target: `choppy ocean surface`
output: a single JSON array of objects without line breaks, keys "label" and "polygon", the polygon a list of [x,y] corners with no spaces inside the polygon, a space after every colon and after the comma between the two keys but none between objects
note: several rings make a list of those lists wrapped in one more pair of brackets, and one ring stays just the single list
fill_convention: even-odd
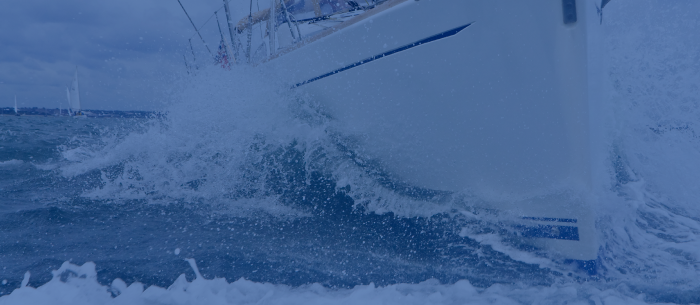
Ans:
[{"label": "choppy ocean surface", "polygon": [[573,263],[529,251],[510,238],[500,219],[476,214],[465,203],[434,200],[435,194],[409,189],[388,180],[380,170],[348,149],[347,139],[333,131],[333,122],[302,92],[290,92],[266,76],[242,67],[232,71],[208,70],[182,80],[172,92],[166,116],[152,119],[76,119],[68,117],[0,116],[0,304],[566,304],[700,303],[700,90],[700,5],[693,1],[616,0],[607,7],[605,23],[610,102],[604,119],[607,181],[600,181],[596,228],[600,245],[596,274],[590,274]]}]

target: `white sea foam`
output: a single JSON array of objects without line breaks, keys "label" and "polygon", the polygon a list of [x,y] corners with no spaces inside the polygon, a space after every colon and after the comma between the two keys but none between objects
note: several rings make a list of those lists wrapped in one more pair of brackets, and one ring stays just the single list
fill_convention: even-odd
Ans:
[{"label": "white sea foam", "polygon": [[141,283],[133,283],[127,286],[121,279],[115,279],[109,287],[98,284],[94,263],[89,262],[80,267],[66,262],[57,270],[53,272],[53,280],[37,288],[23,286],[6,296],[0,297],[0,305],[29,304],[69,304],[73,305],[126,304],[130,305],[143,304],[302,304],[396,304],[400,305],[415,304],[607,304],[615,305],[634,304],[644,304],[645,295],[632,293],[624,289],[600,289],[588,284],[557,284],[547,287],[522,287],[497,284],[485,289],[477,289],[464,279],[448,286],[441,284],[434,279],[415,284],[400,284],[378,287],[373,284],[356,286],[350,289],[331,289],[315,284],[298,287],[253,282],[242,278],[230,283],[221,278],[205,279],[199,274],[193,259],[188,259],[197,276],[192,282],[188,282],[183,274],[168,288],[152,286],[145,289]]},{"label": "white sea foam", "polygon": [[697,37],[697,29],[700,23],[691,12],[700,10],[700,3],[693,1],[669,2],[646,0],[642,1],[612,1],[605,17],[608,34],[609,72],[611,83],[611,106],[615,120],[608,129],[611,140],[610,161],[616,167],[610,169],[610,175],[618,181],[618,186],[609,186],[614,192],[601,192],[600,204],[597,208],[599,238],[602,242],[600,260],[608,278],[620,280],[644,290],[659,292],[667,289],[679,295],[697,293],[700,270],[700,208],[697,201],[700,196],[700,161],[700,138],[696,136],[700,122],[700,60],[696,53],[700,50],[700,39],[688,39],[688,35]]},{"label": "white sea foam", "polygon": [[15,159],[11,159],[13,160],[1,161],[0,162],[0,168],[4,168],[21,165],[24,164],[24,161]]},{"label": "white sea foam", "polygon": [[[526,288],[496,285],[484,290],[475,289],[464,280],[452,285],[439,285],[433,282],[382,287],[360,286],[347,290],[331,290],[315,285],[297,288],[238,280],[233,283],[200,279],[188,284],[182,277],[168,289],[151,287],[143,293],[138,287],[127,290],[111,302],[157,302],[156,296],[186,304],[201,294],[208,298],[222,297],[222,304],[239,302],[292,303],[304,300],[333,303],[378,302],[450,304],[470,300],[474,302],[575,303],[589,304],[642,303],[631,291],[638,289],[654,294],[663,294],[666,289],[683,299],[698,289],[697,279],[700,275],[700,209],[697,200],[700,196],[700,99],[700,39],[697,35],[700,24],[695,15],[700,5],[695,1],[615,0],[606,7],[604,25],[608,34],[612,121],[606,127],[606,141],[609,145],[608,184],[598,185],[597,230],[600,243],[600,273],[609,282],[597,284],[562,283],[549,287]],[[268,152],[291,147],[303,151],[307,169],[322,169],[332,175],[340,187],[351,185],[349,194],[356,202],[377,213],[392,212],[404,217],[432,215],[461,207],[450,201],[425,201],[410,199],[380,185],[364,170],[338,150],[332,136],[333,126],[308,99],[285,90],[269,76],[242,69],[229,72],[208,69],[181,87],[165,120],[153,120],[145,131],[121,138],[105,139],[105,145],[96,149],[80,147],[63,152],[69,164],[60,168],[65,177],[74,177],[96,169],[102,171],[104,186],[84,193],[93,198],[182,198],[186,200],[225,203],[237,212],[250,208],[263,209],[275,214],[295,214],[293,208],[280,205],[275,194],[265,182],[266,169],[282,166],[280,160],[266,159]],[[555,264],[548,259],[514,250],[495,235],[474,234],[466,230],[463,234],[510,255],[513,259],[550,267]],[[72,278],[67,284],[57,280],[42,286],[48,293],[53,289],[84,291],[108,291],[93,280]],[[3,300],[21,300],[20,295],[43,297],[42,290],[22,288]],[[240,196],[240,191],[254,191],[254,196]],[[75,288],[78,282],[93,288]]]},{"label": "white sea foam", "polygon": [[488,245],[497,251],[508,255],[511,259],[525,263],[537,265],[541,268],[547,268],[558,271],[559,268],[554,261],[537,255],[530,252],[522,251],[503,243],[502,237],[497,234],[490,233],[484,234],[472,234],[469,229],[465,228],[461,230],[459,235],[463,237],[468,237],[484,245]]},{"label": "white sea foam", "polygon": [[[392,212],[402,216],[429,216],[449,210],[451,205],[439,202],[419,200],[397,194],[381,185],[338,146],[347,141],[335,132],[333,123],[314,102],[299,92],[290,91],[286,85],[276,82],[276,78],[247,67],[234,67],[230,72],[212,66],[200,71],[198,75],[182,81],[164,118],[151,120],[143,130],[123,136],[104,136],[101,145],[83,145],[62,150],[63,159],[68,162],[59,169],[65,177],[71,178],[96,170],[102,171],[102,187],[86,191],[83,195],[95,199],[146,199],[152,201],[179,201],[215,204],[239,214],[252,210],[261,210],[280,215],[300,214],[287,206],[279,205],[277,186],[269,184],[270,174],[293,175],[302,170],[308,172],[317,171],[336,179],[338,187],[349,187],[348,195],[368,210],[379,213]],[[284,152],[299,152],[301,165],[292,162]]]},{"label": "white sea foam", "polygon": [[[98,198],[151,199],[166,198],[195,202],[202,201],[213,203],[224,202],[246,204],[251,196],[242,196],[237,193],[265,191],[264,168],[275,164],[266,164],[263,159],[267,150],[280,148],[290,144],[301,135],[314,136],[313,128],[296,120],[290,109],[294,97],[281,92],[274,80],[244,68],[229,73],[212,68],[201,72],[197,77],[184,81],[165,118],[152,120],[144,132],[136,132],[122,138],[105,138],[103,147],[79,147],[62,152],[65,158],[72,163],[61,168],[64,177],[73,177],[94,170],[102,171],[104,186],[86,193],[87,197]],[[264,202],[274,202],[274,196],[253,196],[259,199],[253,207],[269,206]]]}]

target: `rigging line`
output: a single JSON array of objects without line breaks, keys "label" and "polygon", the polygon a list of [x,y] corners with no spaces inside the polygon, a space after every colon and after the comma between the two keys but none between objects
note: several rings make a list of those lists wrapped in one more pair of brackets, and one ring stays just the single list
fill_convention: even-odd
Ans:
[{"label": "rigging line", "polygon": [[[223,8],[223,6],[214,11],[214,12],[200,27],[196,30],[201,30],[214,16],[215,14]],[[197,34],[193,34],[190,38],[194,37]]]},{"label": "rigging line", "polygon": [[191,23],[204,44],[206,48],[212,57],[213,57],[213,53],[211,51],[203,38],[199,32],[199,31],[182,4],[180,0],[178,0],[178,2],[188,18]]},{"label": "rigging line", "polygon": [[201,30],[218,12],[219,11],[223,8],[223,4],[222,6],[215,10],[213,14],[201,25],[199,29]]},{"label": "rigging line", "polygon": [[220,34],[220,37],[222,42],[224,41],[223,32],[221,30],[220,23],[218,17],[218,13],[217,15],[215,11],[216,16],[216,20],[218,29]]}]

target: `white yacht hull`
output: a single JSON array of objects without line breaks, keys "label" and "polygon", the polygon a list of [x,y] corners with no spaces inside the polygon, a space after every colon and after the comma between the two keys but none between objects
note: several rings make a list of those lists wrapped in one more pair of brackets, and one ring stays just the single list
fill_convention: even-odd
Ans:
[{"label": "white yacht hull", "polygon": [[506,211],[523,219],[526,228],[523,235],[569,259],[595,260],[597,255],[594,222],[590,211],[592,175],[591,138],[591,116],[598,98],[598,70],[595,66],[596,29],[599,21],[594,0],[575,0],[575,22],[563,6],[574,1],[550,0],[523,1],[513,0],[395,0],[367,12],[356,21],[297,46],[261,65],[287,77],[290,84],[309,93],[340,123],[343,134],[360,136],[364,153],[380,161],[386,170],[403,182],[422,188],[478,195],[484,207]]}]

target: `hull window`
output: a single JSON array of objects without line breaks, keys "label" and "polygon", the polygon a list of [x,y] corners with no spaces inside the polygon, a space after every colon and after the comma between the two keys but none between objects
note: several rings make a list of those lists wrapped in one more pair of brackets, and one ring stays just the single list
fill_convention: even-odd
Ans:
[{"label": "hull window", "polygon": [[564,24],[572,24],[577,22],[576,1],[577,0],[562,0],[563,8],[563,18]]}]

